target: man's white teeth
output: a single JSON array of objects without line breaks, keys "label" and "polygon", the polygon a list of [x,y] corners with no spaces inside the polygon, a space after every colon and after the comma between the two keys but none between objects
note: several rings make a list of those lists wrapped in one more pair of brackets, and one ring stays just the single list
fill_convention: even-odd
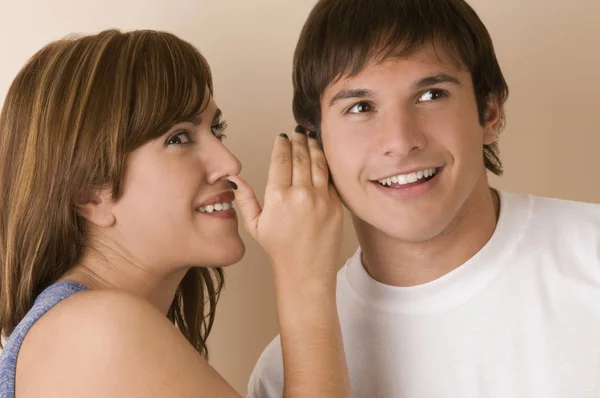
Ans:
[{"label": "man's white teeth", "polygon": [[390,186],[393,184],[405,185],[407,184],[416,182],[424,178],[428,178],[434,176],[437,172],[437,168],[431,168],[407,174],[399,175],[391,177],[386,179],[378,180],[379,184],[386,186]]},{"label": "man's white teeth", "polygon": [[222,203],[218,203],[213,205],[209,205],[204,207],[200,207],[199,206],[198,211],[202,213],[211,213],[217,211],[225,211],[230,210],[233,206],[234,205],[230,202],[226,202]]}]

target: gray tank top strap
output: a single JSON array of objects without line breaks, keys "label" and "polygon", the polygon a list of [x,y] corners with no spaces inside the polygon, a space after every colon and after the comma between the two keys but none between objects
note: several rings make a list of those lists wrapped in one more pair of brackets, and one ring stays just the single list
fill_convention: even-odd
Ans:
[{"label": "gray tank top strap", "polygon": [[0,398],[15,398],[15,375],[17,358],[20,348],[25,336],[37,320],[38,320],[48,311],[60,302],[76,293],[86,289],[86,287],[78,282],[68,281],[63,281],[50,286],[41,293],[36,299],[33,306],[8,338],[0,356]]}]

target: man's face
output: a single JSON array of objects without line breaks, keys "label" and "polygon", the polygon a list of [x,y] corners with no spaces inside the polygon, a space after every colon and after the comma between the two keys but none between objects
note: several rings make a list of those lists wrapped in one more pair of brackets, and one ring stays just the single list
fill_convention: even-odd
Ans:
[{"label": "man's face", "polygon": [[402,59],[389,59],[380,63],[372,63],[356,76],[344,77],[328,86],[322,96],[321,105],[323,146],[335,184],[345,204],[354,215],[357,227],[374,228],[393,238],[408,242],[424,242],[432,239],[445,231],[462,216],[469,204],[488,189],[483,159],[483,146],[494,142],[500,118],[500,108],[492,102],[487,108],[484,126],[480,122],[470,71],[457,66],[438,50],[437,55],[432,46],[425,46],[422,50]]}]

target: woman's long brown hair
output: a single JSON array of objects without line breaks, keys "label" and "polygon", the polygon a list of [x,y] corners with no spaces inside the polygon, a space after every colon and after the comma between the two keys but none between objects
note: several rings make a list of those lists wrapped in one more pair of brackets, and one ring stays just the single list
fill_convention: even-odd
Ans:
[{"label": "woman's long brown hair", "polygon": [[[73,201],[88,188],[112,184],[114,200],[120,197],[124,166],[127,155],[145,143],[164,134],[176,121],[195,115],[202,109],[206,95],[212,95],[212,79],[208,63],[193,46],[169,33],[150,31],[121,32],[109,29],[96,35],[63,39],[49,44],[33,56],[20,72],[9,89],[0,118],[0,333],[7,337],[32,306],[36,297],[77,263],[86,247],[86,223],[74,210]],[[213,325],[215,309],[224,280],[221,268],[191,268],[181,282],[167,316],[203,356],[208,357],[206,339]]]}]

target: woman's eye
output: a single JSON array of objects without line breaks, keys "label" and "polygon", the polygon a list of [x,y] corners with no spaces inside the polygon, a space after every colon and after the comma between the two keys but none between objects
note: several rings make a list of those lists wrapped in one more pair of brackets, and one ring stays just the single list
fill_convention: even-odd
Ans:
[{"label": "woman's eye", "polygon": [[190,143],[191,141],[190,137],[188,132],[180,132],[170,137],[166,143],[167,146],[172,145],[182,145]]},{"label": "woman's eye", "polygon": [[373,106],[367,102],[360,102],[356,104],[354,104],[349,110],[348,108],[348,113],[361,113],[370,112],[373,110]]},{"label": "woman's eye", "polygon": [[228,125],[227,121],[223,120],[221,120],[216,124],[212,126],[211,125],[211,130],[214,136],[220,140],[222,141],[227,137],[224,133],[226,130]]},{"label": "woman's eye", "polygon": [[423,93],[420,97],[418,101],[419,102],[423,102],[435,100],[442,98],[446,95],[445,91],[438,89],[432,89]]}]

